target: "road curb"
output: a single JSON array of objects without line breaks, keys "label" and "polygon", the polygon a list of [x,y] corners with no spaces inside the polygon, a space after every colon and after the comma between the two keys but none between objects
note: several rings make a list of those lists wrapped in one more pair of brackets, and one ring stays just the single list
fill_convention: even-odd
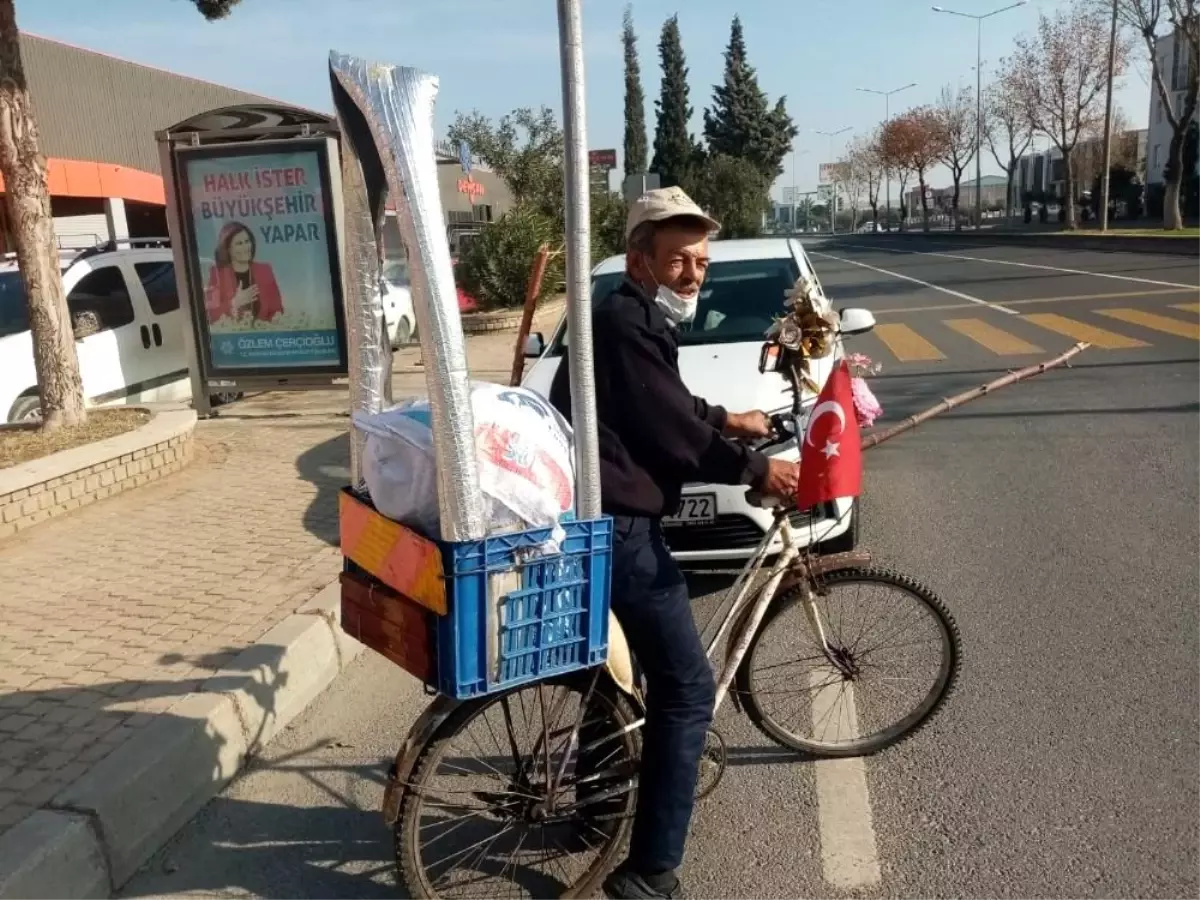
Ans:
[{"label": "road curb", "polygon": [[209,679],[54,797],[51,802],[0,836],[0,898],[89,898],[110,896],[240,771],[246,762],[300,714],[365,648],[339,630],[340,589],[336,582],[326,587]]},{"label": "road curb", "polygon": [[[1200,240],[1183,237],[1175,238],[1150,235],[1144,236],[1090,236],[1078,234],[1060,236],[1059,232],[1023,234],[1008,232],[936,232],[909,231],[885,233],[883,237],[910,240],[924,239],[936,242],[960,242],[974,244],[986,243],[1057,250],[1073,250],[1191,256],[1200,256]],[[875,236],[855,236],[851,237],[871,239]]]}]

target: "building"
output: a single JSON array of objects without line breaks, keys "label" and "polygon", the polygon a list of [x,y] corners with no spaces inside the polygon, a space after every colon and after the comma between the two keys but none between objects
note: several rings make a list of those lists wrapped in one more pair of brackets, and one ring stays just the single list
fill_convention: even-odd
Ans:
[{"label": "building", "polygon": [[[1176,31],[1157,39],[1155,48],[1159,69],[1170,92],[1171,109],[1178,111],[1182,108],[1191,69],[1188,48]],[[1164,172],[1169,154],[1169,147],[1173,133],[1157,88],[1152,86],[1150,91],[1148,140],[1148,154],[1145,167],[1147,185],[1160,184],[1165,180]],[[1193,113],[1192,122],[1200,120],[1200,105],[1197,112]],[[1200,161],[1193,159],[1192,166],[1200,166]]]},{"label": "building", "polygon": [[[1065,170],[1062,153],[1056,146],[1050,145],[1047,149],[1026,153],[1019,159],[1016,177],[1015,202],[1019,207],[1027,197],[1043,195],[1047,198],[1061,198],[1065,192]],[[1092,183],[1102,167],[1103,140],[1097,139],[1082,140],[1077,144],[1074,158],[1079,160],[1076,171],[1076,189],[1079,196],[1091,191]],[[1133,162],[1133,167],[1138,173],[1146,172],[1148,136],[1147,128],[1122,132],[1114,142],[1114,162],[1123,159]]]},{"label": "building", "polygon": [[[980,187],[985,210],[1004,210],[1007,185],[1007,177],[1000,175],[987,175],[980,178]],[[946,187],[934,188],[927,186],[926,191],[932,221],[939,222],[947,218],[953,207],[953,185]],[[976,209],[976,182],[973,174],[964,173],[959,186],[959,215],[964,215]],[[908,215],[911,221],[921,220],[922,215],[921,194],[919,185],[910,190],[907,197]]]},{"label": "building", "polygon": [[[166,236],[165,196],[155,133],[199,113],[222,107],[278,101],[24,33],[19,40],[43,154],[47,157],[49,185],[57,238],[63,248],[81,248],[111,239]],[[461,185],[463,170],[455,148],[438,147],[440,192],[448,226],[457,230],[495,219],[511,205],[511,195],[494,174],[475,165],[469,185]],[[0,203],[0,253],[12,250],[11,229]]]}]

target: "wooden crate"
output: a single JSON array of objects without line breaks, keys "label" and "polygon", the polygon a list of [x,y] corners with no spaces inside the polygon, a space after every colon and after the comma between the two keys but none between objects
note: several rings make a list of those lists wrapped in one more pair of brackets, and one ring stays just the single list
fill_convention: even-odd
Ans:
[{"label": "wooden crate", "polygon": [[346,633],[401,667],[429,686],[437,683],[436,651],[436,618],[432,612],[369,576],[348,571],[341,574],[341,627]]},{"label": "wooden crate", "polygon": [[340,541],[343,555],[374,577],[400,594],[439,615],[447,615],[448,607],[441,549],[436,543],[379,513],[367,499],[360,497],[348,488],[343,488],[339,496]]}]

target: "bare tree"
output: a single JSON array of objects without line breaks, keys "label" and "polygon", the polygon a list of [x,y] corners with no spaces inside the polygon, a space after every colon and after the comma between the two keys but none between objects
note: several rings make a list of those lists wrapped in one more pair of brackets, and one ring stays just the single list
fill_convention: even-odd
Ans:
[{"label": "bare tree", "polygon": [[[1182,228],[1180,195],[1185,163],[1183,156],[1187,129],[1196,113],[1200,88],[1200,11],[1197,0],[1117,0],[1118,15],[1124,23],[1141,37],[1150,58],[1152,80],[1158,101],[1172,130],[1164,176],[1164,198],[1163,225],[1166,230]],[[1174,29],[1176,50],[1171,59],[1163,60],[1159,57],[1157,41],[1165,25]],[[1175,59],[1187,59],[1186,70],[1182,74],[1174,64]],[[1172,98],[1182,90],[1182,98],[1178,103]],[[1169,70],[1164,73],[1164,61]]]},{"label": "bare tree", "polygon": [[852,140],[848,148],[846,159],[853,176],[861,186],[868,205],[871,209],[873,221],[878,222],[878,211],[879,197],[883,183],[885,168],[879,149],[879,131],[868,135],[861,135]]},{"label": "bare tree", "polygon": [[846,206],[850,208],[852,228],[857,226],[858,214],[865,186],[858,170],[852,164],[847,153],[831,167],[832,173],[832,180],[835,185],[839,186]]},{"label": "bare tree", "polygon": [[[1014,92],[1024,114],[1039,132],[1046,134],[1062,154],[1065,180],[1063,203],[1069,230],[1076,227],[1074,151],[1079,140],[1103,121],[1110,25],[1108,18],[1089,0],[1076,0],[1071,7],[1055,11],[1051,17],[1040,13],[1038,27],[1034,35],[1017,37],[1015,51],[1010,61]],[[1114,78],[1125,73],[1128,43],[1121,38],[1117,44],[1114,62]]]},{"label": "bare tree", "polygon": [[993,157],[1005,172],[1007,180],[1006,199],[1006,217],[1011,218],[1013,213],[1014,189],[1017,168],[1021,158],[1033,142],[1034,128],[1021,103],[1010,65],[1006,63],[987,92],[983,108],[984,120],[984,134]]},{"label": "bare tree", "polygon": [[937,106],[932,110],[938,129],[937,150],[939,159],[951,172],[953,183],[951,206],[955,229],[961,231],[961,221],[959,217],[961,183],[963,174],[976,154],[976,105],[973,91],[969,88],[962,88],[956,91],[949,86],[944,86],[941,91]]}]

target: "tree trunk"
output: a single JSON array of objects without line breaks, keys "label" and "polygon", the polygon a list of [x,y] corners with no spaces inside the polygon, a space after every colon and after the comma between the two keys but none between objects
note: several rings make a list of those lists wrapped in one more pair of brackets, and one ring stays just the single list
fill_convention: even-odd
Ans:
[{"label": "tree trunk", "polygon": [[1075,183],[1074,176],[1074,169],[1071,153],[1063,153],[1065,186],[1063,202],[1064,206],[1066,230],[1073,230],[1077,229],[1077,221],[1074,194]]},{"label": "tree trunk", "polygon": [[878,202],[877,198],[871,202],[870,205],[872,212],[872,219],[877,225],[879,224],[878,211]]},{"label": "tree trunk", "polygon": [[1007,178],[1006,183],[1005,212],[1006,220],[1010,228],[1012,226],[1013,206],[1013,188],[1015,180],[1015,175],[1016,163],[1012,161],[1006,169],[1006,174]]},{"label": "tree trunk", "polygon": [[926,183],[924,179],[924,172],[919,173],[919,189],[921,201],[922,215],[922,230],[926,232],[930,231],[928,200],[926,193]]},{"label": "tree trunk", "polygon": [[1163,212],[1163,228],[1169,230],[1182,229],[1181,196],[1181,189],[1184,171],[1183,146],[1187,128],[1175,130],[1169,145],[1167,165],[1165,166]]},{"label": "tree trunk", "polygon": [[962,229],[959,213],[961,192],[961,173],[954,175],[953,185],[952,206],[953,227],[955,231],[961,231]]},{"label": "tree trunk", "polygon": [[[35,366],[45,430],[82,423],[86,417],[78,359],[59,267],[48,186],[46,161],[39,148],[38,135],[20,53],[13,0],[0,0],[0,169],[5,181],[5,202],[15,241],[16,258],[26,289]],[[0,416],[7,416],[7,410],[0,410]]]}]

